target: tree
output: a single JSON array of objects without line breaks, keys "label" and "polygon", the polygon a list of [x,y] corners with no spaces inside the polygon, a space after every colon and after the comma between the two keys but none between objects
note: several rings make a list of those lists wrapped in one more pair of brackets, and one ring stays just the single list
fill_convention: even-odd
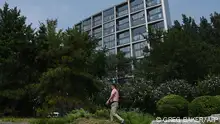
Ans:
[{"label": "tree", "polygon": [[[106,67],[107,77],[108,79],[117,78],[115,79],[125,78],[126,76],[130,76],[132,71],[132,67],[131,62],[132,62],[132,58],[126,58],[124,53],[122,52],[118,52],[115,56],[115,54],[108,56],[107,55],[106,63]],[[118,80],[117,81],[118,83]]]},{"label": "tree", "polygon": [[[218,23],[218,17],[216,13],[214,17],[213,15],[211,18],[213,24],[208,23],[203,17],[201,20],[200,26],[196,24],[194,20],[190,17],[183,16],[183,22],[182,26],[178,21],[175,21],[174,26],[166,32],[162,33],[160,32],[158,33],[150,32],[150,36],[148,40],[151,45],[151,49],[145,51],[150,51],[150,55],[145,57],[140,63],[136,74],[145,78],[152,79],[156,84],[160,84],[167,80],[180,79],[184,79],[190,83],[195,84],[198,79],[203,79],[207,74],[212,73],[216,74],[219,73],[219,61],[220,63],[219,54],[219,46],[215,44],[219,41],[219,39],[217,31],[218,27],[210,26]],[[212,30],[216,35],[211,34]],[[212,36],[211,41],[208,37]],[[164,40],[161,43],[161,37]]]},{"label": "tree", "polygon": [[34,31],[31,27],[31,25],[25,25],[26,18],[24,16],[20,15],[20,11],[16,7],[12,9],[9,9],[9,6],[6,2],[2,9],[0,9],[0,64],[1,62],[0,71],[1,79],[0,90],[1,88],[0,95],[0,100],[1,112],[10,114],[15,113],[19,111],[24,111],[19,115],[26,115],[32,111],[32,104],[27,101],[29,101],[26,87],[35,81],[34,61],[35,55],[35,45],[32,41],[34,40]]},{"label": "tree", "polygon": [[[46,23],[40,23],[39,29],[35,31],[31,28],[31,25],[25,25],[25,17],[20,15],[20,11],[16,8],[10,9],[7,3],[2,9],[0,9],[0,74],[0,107],[0,111],[6,113],[10,110],[10,114],[20,111],[19,115],[27,115],[29,116],[34,114],[35,109],[40,111],[48,109],[49,112],[58,107],[62,109],[61,112],[77,106],[74,104],[70,104],[71,100],[80,101],[80,102],[88,99],[99,90],[99,81],[96,79],[101,79],[106,73],[105,55],[103,51],[96,51],[97,41],[86,33],[78,32],[77,30],[70,28],[64,31],[62,30],[57,30],[57,20],[47,20]],[[36,109],[41,107],[43,109]]]},{"label": "tree", "polygon": [[41,68],[42,74],[40,78],[39,91],[40,99],[41,103],[38,110],[42,111],[43,108],[46,112],[55,111],[58,107],[60,112],[64,113],[78,106],[78,102],[82,103],[91,97],[95,93],[99,90],[98,84],[99,84],[97,79],[103,75],[98,71],[103,68],[94,68],[94,65],[99,66],[97,65],[104,57],[101,51],[95,51],[96,45],[95,39],[91,38],[85,33],[79,32],[75,29],[70,28],[65,31],[60,31],[56,32],[56,20],[48,20],[46,25],[42,24],[42,27],[39,32],[45,32],[37,36],[42,36],[45,38],[39,45],[46,46],[41,49],[38,56],[38,62]]}]

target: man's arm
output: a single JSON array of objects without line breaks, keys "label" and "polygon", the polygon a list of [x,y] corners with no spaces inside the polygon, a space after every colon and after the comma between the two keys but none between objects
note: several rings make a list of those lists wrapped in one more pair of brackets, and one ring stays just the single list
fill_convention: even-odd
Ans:
[{"label": "man's arm", "polygon": [[117,91],[113,90],[110,97],[109,98],[106,103],[108,104],[113,97],[114,97],[116,92]]}]

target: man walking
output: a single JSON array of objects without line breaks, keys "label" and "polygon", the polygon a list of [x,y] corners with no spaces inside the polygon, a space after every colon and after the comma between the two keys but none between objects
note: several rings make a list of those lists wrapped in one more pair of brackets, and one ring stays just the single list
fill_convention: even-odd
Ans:
[{"label": "man walking", "polygon": [[116,113],[118,108],[119,100],[119,93],[115,84],[112,84],[111,87],[112,91],[110,97],[107,101],[106,104],[109,105],[110,103],[111,107],[110,116],[110,120],[113,121],[113,116],[114,116],[119,120],[121,121],[121,124],[124,124],[124,119],[123,119]]}]

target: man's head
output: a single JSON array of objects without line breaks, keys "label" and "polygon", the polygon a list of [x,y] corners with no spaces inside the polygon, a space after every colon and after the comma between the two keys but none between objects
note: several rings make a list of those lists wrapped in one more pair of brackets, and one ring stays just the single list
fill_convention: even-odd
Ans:
[{"label": "man's head", "polygon": [[117,84],[112,84],[111,87],[111,89],[113,89],[117,88],[116,85]]}]

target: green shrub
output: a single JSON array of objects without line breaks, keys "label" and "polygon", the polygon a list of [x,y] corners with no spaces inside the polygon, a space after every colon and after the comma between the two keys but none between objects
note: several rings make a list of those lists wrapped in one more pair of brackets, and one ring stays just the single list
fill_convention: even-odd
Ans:
[{"label": "green shrub", "polygon": [[83,118],[88,118],[92,116],[90,113],[82,109],[78,109],[80,110],[74,110],[72,111],[64,117],[62,118],[54,118],[40,119],[32,121],[31,124],[62,124],[71,123],[75,121],[76,119]]},{"label": "green shrub", "polygon": [[170,94],[175,94],[183,97],[187,99],[188,100],[192,100],[197,94],[196,88],[195,88],[190,84],[188,83],[184,80],[171,80],[173,81],[168,81],[165,83],[160,84],[154,91],[153,89],[153,92],[151,96],[155,103],[159,100],[165,96],[169,95]]},{"label": "green shrub", "polygon": [[109,118],[109,111],[106,109],[99,109],[101,110],[97,110],[95,114],[96,117],[101,118]]},{"label": "green shrub", "polygon": [[217,97],[209,96],[203,96],[199,97],[193,100],[189,105],[189,115],[194,117],[205,116],[210,116],[211,114],[215,114],[220,112],[220,101]]},{"label": "green shrub", "polygon": [[119,114],[125,119],[125,123],[128,124],[149,124],[153,121],[151,120],[154,120],[154,117],[149,114],[144,114],[140,112],[120,112]]},{"label": "green shrub", "polygon": [[208,76],[206,79],[198,83],[197,89],[198,89],[200,96],[209,95],[220,95],[220,76]]},{"label": "green shrub", "polygon": [[216,95],[218,96],[213,96],[216,97],[219,101],[220,99],[220,95]]},{"label": "green shrub", "polygon": [[157,102],[157,110],[159,115],[165,117],[183,117],[187,115],[188,111],[188,104],[189,104],[187,100],[184,98],[180,96],[176,95],[170,95],[166,96],[161,99]]},{"label": "green shrub", "polygon": [[152,88],[153,82],[151,81],[144,81],[140,79],[136,79],[132,81],[133,82],[123,84],[120,88],[121,106],[123,108],[129,109],[138,108],[141,110],[147,109],[150,108],[146,105],[149,103],[148,98],[150,98],[150,94],[153,88],[153,86]]},{"label": "green shrub", "polygon": [[[135,78],[135,80],[131,79],[125,81],[129,83],[123,83],[118,85],[120,97],[120,108],[126,109],[127,110],[137,108],[141,110],[152,109],[150,108],[153,108],[148,106],[150,97],[150,94],[153,88],[153,82],[151,81],[145,81],[141,79]],[[103,83],[104,86],[103,87],[100,92],[96,95],[94,102],[98,105],[103,106],[106,101],[106,98],[108,98],[110,94],[111,90],[110,89],[109,83]]]},{"label": "green shrub", "polygon": [[82,109],[78,110],[74,110],[67,115],[66,118],[69,122],[71,122],[79,118],[88,118],[92,116],[90,113]]}]

